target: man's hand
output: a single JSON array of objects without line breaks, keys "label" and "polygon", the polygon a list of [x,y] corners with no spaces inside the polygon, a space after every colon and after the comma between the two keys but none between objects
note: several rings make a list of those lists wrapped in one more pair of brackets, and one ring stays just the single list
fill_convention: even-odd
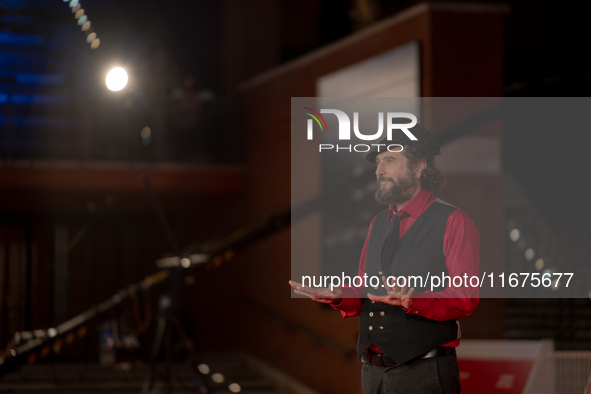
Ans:
[{"label": "man's hand", "polygon": [[381,276],[388,294],[388,297],[380,296],[376,296],[372,294],[368,293],[368,298],[374,301],[385,303],[391,305],[400,306],[407,309],[411,308],[413,305],[412,294],[415,288],[411,288],[407,293],[407,286],[401,287],[403,288],[398,287],[394,277],[394,286],[390,287],[387,282],[385,277]]},{"label": "man's hand", "polygon": [[289,281],[290,286],[294,289],[294,293],[299,295],[303,295],[308,297],[315,301],[323,303],[338,303],[342,298],[342,291],[338,288],[335,287],[332,291],[328,288],[321,288],[305,287],[301,284],[293,281]]}]

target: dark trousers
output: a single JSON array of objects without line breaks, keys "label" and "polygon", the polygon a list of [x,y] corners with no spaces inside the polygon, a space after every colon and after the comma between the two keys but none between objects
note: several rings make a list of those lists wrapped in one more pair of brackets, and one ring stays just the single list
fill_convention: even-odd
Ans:
[{"label": "dark trousers", "polygon": [[362,372],[362,386],[364,394],[453,394],[461,393],[459,372],[456,355],[422,359],[395,367],[382,367],[363,363]]}]

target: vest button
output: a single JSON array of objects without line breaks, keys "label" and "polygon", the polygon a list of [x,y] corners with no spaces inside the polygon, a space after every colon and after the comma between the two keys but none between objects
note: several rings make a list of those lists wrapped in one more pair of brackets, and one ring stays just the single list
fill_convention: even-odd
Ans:
[{"label": "vest button", "polygon": [[373,326],[369,326],[368,328],[369,330],[373,330]]},{"label": "vest button", "polygon": [[372,312],[370,312],[369,315],[371,317],[373,317],[374,313]]},{"label": "vest button", "polygon": [[375,286],[374,289],[378,289],[378,286]]},{"label": "vest button", "polygon": [[382,330],[383,330],[383,326],[379,326],[379,329]]},{"label": "vest button", "polygon": [[385,312],[383,311],[381,311],[380,314],[381,316],[385,316]]},{"label": "vest button", "polygon": [[379,271],[379,274],[382,275],[384,273],[381,271]]},{"label": "vest button", "polygon": [[371,303],[374,304],[375,304],[375,300],[371,300]]}]

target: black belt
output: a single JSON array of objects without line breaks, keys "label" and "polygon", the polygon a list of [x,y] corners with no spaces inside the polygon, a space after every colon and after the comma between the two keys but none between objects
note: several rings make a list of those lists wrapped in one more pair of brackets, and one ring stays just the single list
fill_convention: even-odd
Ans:
[{"label": "black belt", "polygon": [[[402,365],[395,362],[394,360],[382,353],[378,353],[371,350],[366,350],[360,359],[365,363],[378,366],[391,367]],[[410,363],[416,360],[444,356],[455,355],[456,351],[455,347],[439,347],[430,351],[425,354],[415,358],[407,362],[406,364]]]}]

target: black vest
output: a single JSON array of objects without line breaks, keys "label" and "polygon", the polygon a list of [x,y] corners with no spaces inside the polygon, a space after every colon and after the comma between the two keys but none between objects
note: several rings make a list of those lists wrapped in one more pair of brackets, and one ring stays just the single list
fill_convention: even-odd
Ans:
[{"label": "black vest", "polygon": [[[448,275],[443,248],[443,238],[449,216],[456,208],[438,199],[424,211],[400,239],[399,249],[396,254],[393,261],[380,263],[383,245],[390,231],[391,224],[388,218],[388,210],[383,211],[374,219],[369,237],[366,260],[366,273],[368,277],[368,286],[365,290],[360,312],[360,324],[357,351],[359,358],[372,343],[398,363],[404,363],[454,339],[458,337],[458,326],[456,320],[446,321],[437,321],[406,312],[399,307],[378,302],[372,303],[366,296],[367,292],[378,295],[386,295],[381,279],[377,289],[369,286],[369,277],[374,276],[378,277],[385,276],[421,276],[425,278],[428,273],[441,277],[442,272]],[[430,280],[421,287],[416,283],[415,293],[430,290]],[[441,291],[445,287],[433,288],[433,291]],[[381,266],[384,274],[378,274]],[[395,266],[397,272],[393,272]]]}]

